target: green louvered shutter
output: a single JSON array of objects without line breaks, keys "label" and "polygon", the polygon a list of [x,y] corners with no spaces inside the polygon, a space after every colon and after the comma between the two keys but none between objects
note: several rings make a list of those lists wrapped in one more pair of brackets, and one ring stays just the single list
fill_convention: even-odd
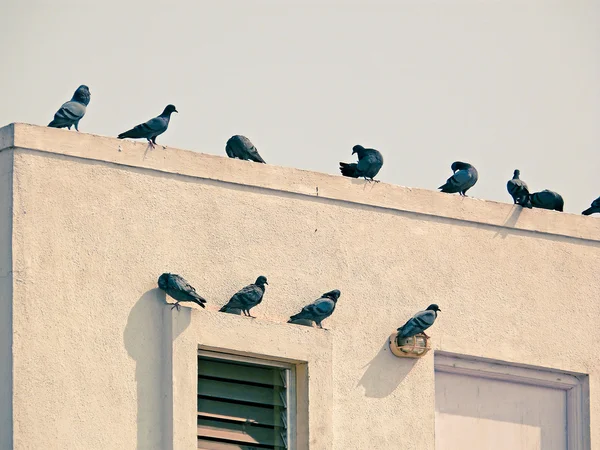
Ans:
[{"label": "green louvered shutter", "polygon": [[293,378],[293,367],[278,367],[245,362],[243,358],[231,359],[208,356],[203,352],[198,357],[198,408],[197,427],[198,449],[219,450],[288,449],[290,428],[289,424],[291,410],[289,384]]}]

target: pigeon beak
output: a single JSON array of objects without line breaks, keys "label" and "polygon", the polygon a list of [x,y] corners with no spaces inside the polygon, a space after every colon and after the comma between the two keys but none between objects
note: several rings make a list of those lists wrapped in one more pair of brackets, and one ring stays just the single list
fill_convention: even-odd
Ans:
[{"label": "pigeon beak", "polygon": [[265,284],[268,285],[268,282],[265,281]]},{"label": "pigeon beak", "polygon": [[179,112],[175,109],[174,112],[177,113]]}]

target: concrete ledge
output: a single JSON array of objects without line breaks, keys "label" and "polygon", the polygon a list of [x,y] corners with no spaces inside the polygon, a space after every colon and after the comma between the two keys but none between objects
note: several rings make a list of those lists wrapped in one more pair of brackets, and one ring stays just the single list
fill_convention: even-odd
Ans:
[{"label": "concrete ledge", "polygon": [[27,149],[99,161],[210,180],[358,204],[372,207],[445,218],[479,224],[555,235],[600,242],[600,220],[579,215],[542,210],[528,210],[511,204],[461,197],[423,189],[411,188],[383,183],[370,183],[327,174],[271,165],[265,165],[178,149],[158,146],[153,151],[144,143],[20,123],[15,123],[0,129],[0,151],[10,148]]}]

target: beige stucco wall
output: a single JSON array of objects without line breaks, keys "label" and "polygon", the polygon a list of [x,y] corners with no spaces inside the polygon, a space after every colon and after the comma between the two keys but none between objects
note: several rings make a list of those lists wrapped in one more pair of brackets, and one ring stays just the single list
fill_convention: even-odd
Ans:
[{"label": "beige stucco wall", "polygon": [[[13,294],[14,442],[17,449],[37,448],[43,435],[46,448],[119,449],[195,448],[196,352],[198,345],[308,364],[309,435],[310,449],[394,448],[434,450],[434,390],[433,353],[418,361],[393,358],[387,347],[388,335],[414,313],[435,302],[444,310],[430,331],[435,349],[590,374],[592,448],[600,448],[599,358],[596,343],[600,341],[597,267],[600,262],[600,221],[595,218],[537,210],[432,192],[241,161],[160,147],[148,152],[145,144],[17,124],[14,139],[13,210],[13,272],[17,274]],[[178,313],[163,305],[166,296],[156,289],[156,278],[166,270],[184,275],[209,302],[208,310],[184,309]],[[335,314],[325,322],[326,331],[284,324],[301,306],[336,287],[342,292]],[[256,320],[215,312],[237,290],[263,273],[270,281],[264,301],[253,310]],[[556,346],[568,342],[568,351]]]}]

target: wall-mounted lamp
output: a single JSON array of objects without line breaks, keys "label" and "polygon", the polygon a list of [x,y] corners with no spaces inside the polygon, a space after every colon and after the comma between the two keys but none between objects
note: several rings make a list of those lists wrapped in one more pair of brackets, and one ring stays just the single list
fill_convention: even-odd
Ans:
[{"label": "wall-mounted lamp", "polygon": [[405,338],[399,338],[399,332],[395,332],[390,335],[389,342],[390,349],[394,355],[404,358],[422,358],[431,348],[429,337],[423,333],[421,333]]}]

